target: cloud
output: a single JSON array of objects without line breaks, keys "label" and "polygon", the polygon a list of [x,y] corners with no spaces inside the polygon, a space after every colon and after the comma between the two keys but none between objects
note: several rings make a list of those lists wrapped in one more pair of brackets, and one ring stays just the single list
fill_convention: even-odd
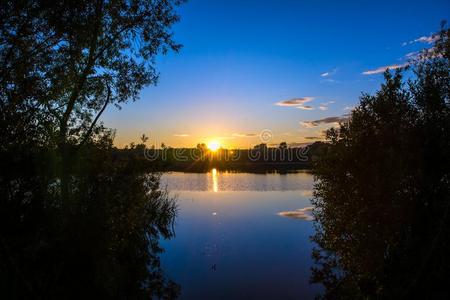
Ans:
[{"label": "cloud", "polygon": [[325,102],[320,104],[319,109],[323,111],[324,111],[328,109],[328,105],[331,104],[332,104],[336,102],[332,100],[331,101]]},{"label": "cloud", "polygon": [[441,37],[437,34],[433,34],[429,36],[422,36],[413,40],[407,42],[403,42],[402,45],[403,46],[412,45],[410,44],[419,43],[424,43],[431,44],[438,40]]},{"label": "cloud", "polygon": [[235,137],[254,137],[258,135],[255,133],[233,133],[232,136]]},{"label": "cloud", "polygon": [[283,100],[276,103],[275,104],[275,105],[280,106],[294,107],[299,109],[306,110],[314,110],[314,107],[313,107],[309,105],[303,105],[306,103],[311,101],[315,99],[314,97],[303,97],[299,98],[296,98],[287,100]]},{"label": "cloud", "polygon": [[174,134],[174,136],[179,137],[188,137],[191,135],[183,133],[181,134]]},{"label": "cloud", "polygon": [[421,52],[422,51],[413,51],[415,52],[410,52],[405,55],[405,58],[412,59],[416,58]]},{"label": "cloud", "polygon": [[305,220],[306,221],[310,221],[314,220],[312,213],[314,207],[310,206],[312,207],[307,207],[300,209],[299,209],[292,211],[283,211],[278,213],[279,216],[289,217],[289,218]]},{"label": "cloud", "polygon": [[[376,69],[372,70],[365,71],[361,74],[367,75],[371,75],[375,74],[384,73],[388,69],[392,70],[402,68],[409,66],[414,65],[420,62],[439,57],[441,57],[435,46],[430,48],[425,48],[419,51],[414,51],[408,53],[398,60],[407,60],[407,62],[400,64],[395,64],[387,66],[380,67]],[[425,37],[422,37],[423,38],[425,41]]]},{"label": "cloud", "polygon": [[333,75],[336,74],[336,73],[338,69],[339,68],[334,68],[333,70],[325,72],[321,74],[321,77],[328,77]]},{"label": "cloud", "polygon": [[304,139],[311,140],[316,140],[321,139],[321,137],[313,136],[306,136],[308,137],[304,137]]},{"label": "cloud", "polygon": [[395,64],[387,66],[383,66],[375,69],[362,72],[363,75],[371,75],[375,74],[384,73],[387,69],[392,70],[401,68],[405,67],[409,65],[409,63],[406,63],[402,64]]},{"label": "cloud", "polygon": [[353,110],[354,108],[354,106],[347,106],[342,109],[344,110]]},{"label": "cloud", "polygon": [[303,110],[314,110],[314,107],[307,105],[301,105],[296,107],[296,108]]},{"label": "cloud", "polygon": [[327,78],[322,80],[319,82],[325,83],[323,82],[328,83],[338,83],[340,82],[336,80],[331,78]]},{"label": "cloud", "polygon": [[312,128],[316,127],[320,125],[331,124],[338,124],[343,122],[347,122],[349,120],[349,116],[347,115],[343,115],[345,116],[338,116],[328,117],[321,119],[310,121],[308,121],[300,122],[300,124],[307,128]]},{"label": "cloud", "polygon": [[307,128],[312,128],[318,125],[315,125],[312,123],[308,121],[304,121],[306,122],[300,122],[301,125]]},{"label": "cloud", "polygon": [[425,48],[419,51],[410,52],[405,55],[402,59],[404,59],[408,60],[409,64],[415,64],[419,62],[424,61],[435,58],[442,57],[442,54],[438,51],[436,47],[432,47],[430,48]]},{"label": "cloud", "polygon": [[274,104],[278,106],[282,106],[295,107],[302,106],[307,102],[314,100],[314,97],[303,97],[299,98],[296,98],[287,100],[283,100],[276,103]]}]

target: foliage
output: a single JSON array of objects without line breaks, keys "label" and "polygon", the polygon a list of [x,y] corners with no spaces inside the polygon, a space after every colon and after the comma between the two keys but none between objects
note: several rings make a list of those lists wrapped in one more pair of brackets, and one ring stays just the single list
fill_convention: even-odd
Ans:
[{"label": "foliage", "polygon": [[120,105],[130,100],[136,100],[142,87],[157,82],[158,74],[155,67],[155,58],[157,54],[181,48],[172,40],[171,25],[179,19],[173,8],[182,1],[176,0],[146,1],[142,0],[122,1],[37,1],[3,1],[0,10],[0,101],[2,116],[2,126],[8,134],[2,137],[2,146],[21,143],[25,139],[31,139],[41,144],[58,145],[84,143],[94,131],[100,116],[109,104]]},{"label": "foliage", "polygon": [[71,193],[72,206],[70,211],[65,210],[60,194],[58,183],[49,167],[42,168],[51,161],[52,154],[46,150],[21,157],[2,156],[1,167],[7,169],[18,169],[23,171],[3,174],[0,183],[2,198],[0,205],[1,250],[0,255],[0,293],[5,298],[54,298],[75,299],[96,297],[101,298],[150,298],[154,296],[161,298],[174,298],[179,292],[179,287],[166,279],[161,268],[158,255],[162,250],[159,246],[159,239],[173,237],[172,227],[176,212],[176,203],[165,190],[159,187],[159,174],[145,174],[133,160],[117,157],[106,142],[106,146],[97,145],[85,147],[76,160],[71,183]]},{"label": "foliage", "polygon": [[[180,0],[56,1],[1,1],[0,10],[0,142],[0,298],[11,299],[46,298],[69,299],[92,298],[174,298],[179,292],[179,287],[172,282],[166,280],[159,263],[159,238],[170,238],[173,234],[172,227],[176,212],[175,202],[159,184],[159,174],[145,172],[135,160],[117,156],[113,147],[114,130],[105,129],[99,120],[108,105],[119,105],[136,100],[142,87],[156,83],[158,78],[155,62],[157,55],[171,50],[176,51],[181,47],[173,41],[171,27],[178,19],[175,9]],[[142,142],[146,143],[147,137],[142,135]]]},{"label": "foliage", "polygon": [[328,143],[323,147],[314,167],[316,182],[314,195],[316,232],[312,239],[318,244],[312,255],[318,265],[313,268],[312,282],[321,283],[327,288],[322,297],[328,299],[389,299],[419,297],[445,298],[449,295],[445,288],[449,283],[448,271],[450,267],[448,255],[450,242],[449,219],[450,193],[450,70],[449,30],[443,27],[435,46],[421,55],[412,65],[412,77],[404,81],[404,75],[408,70],[385,74],[385,82],[375,95],[363,94],[359,104],[353,111],[349,122],[327,132]]}]

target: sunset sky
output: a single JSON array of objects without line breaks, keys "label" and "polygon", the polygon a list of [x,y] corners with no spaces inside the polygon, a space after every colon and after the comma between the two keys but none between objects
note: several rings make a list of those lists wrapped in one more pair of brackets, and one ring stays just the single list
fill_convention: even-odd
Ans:
[{"label": "sunset sky", "polygon": [[216,141],[226,148],[236,147],[245,148],[260,143],[260,132],[269,130],[273,134],[269,144],[284,141],[295,145],[320,139],[323,130],[343,118],[357,102],[361,92],[375,92],[382,80],[382,73],[386,66],[399,66],[405,64],[410,53],[431,46],[431,34],[439,29],[441,20],[450,19],[450,0],[412,1],[245,1],[210,1],[190,0],[179,9],[181,20],[174,28],[175,40],[184,45],[179,54],[172,53],[158,58],[157,67],[161,74],[158,85],[143,89],[140,101],[124,105],[121,111],[111,106],[103,117],[104,125],[117,129],[116,146],[121,147],[131,142],[137,142],[143,133],[150,136],[149,144],[159,145],[163,142],[172,147],[190,147],[202,142]]}]

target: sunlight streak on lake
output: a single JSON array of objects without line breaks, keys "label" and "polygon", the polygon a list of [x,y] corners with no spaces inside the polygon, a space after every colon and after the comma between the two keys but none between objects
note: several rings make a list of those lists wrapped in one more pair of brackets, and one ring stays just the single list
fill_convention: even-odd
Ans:
[{"label": "sunlight streak on lake", "polygon": [[213,190],[214,192],[218,192],[218,173],[216,168],[213,168],[211,172],[213,185]]}]

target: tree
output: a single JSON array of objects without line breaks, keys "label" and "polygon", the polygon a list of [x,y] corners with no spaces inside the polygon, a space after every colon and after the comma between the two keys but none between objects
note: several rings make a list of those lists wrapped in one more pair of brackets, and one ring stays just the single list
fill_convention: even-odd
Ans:
[{"label": "tree", "polygon": [[[158,74],[155,68],[155,56],[170,50],[177,51],[181,47],[172,40],[171,25],[179,19],[173,8],[181,2],[177,0],[141,1],[106,1],[98,0],[73,2],[61,1],[8,1],[2,4],[0,15],[1,20],[0,27],[1,92],[0,99],[3,109],[13,110],[21,108],[31,110],[37,113],[36,118],[46,130],[46,135],[60,147],[67,143],[85,143],[95,129],[100,116],[108,105],[120,105],[130,100],[136,100],[142,87],[157,82]],[[42,121],[38,119],[46,116]]]},{"label": "tree", "polygon": [[353,111],[349,122],[327,132],[327,143],[323,146],[314,167],[314,173],[317,179],[314,190],[315,218],[316,232],[312,239],[318,244],[312,255],[317,264],[313,269],[312,281],[322,283],[326,289],[323,298],[382,299],[425,297],[447,298],[449,293],[445,289],[449,282],[447,272],[450,266],[448,255],[449,247],[450,175],[450,83],[449,30],[443,27],[435,46],[410,63],[414,78],[404,81],[401,71],[385,73],[385,82],[375,95],[363,94],[359,104]]},{"label": "tree", "polygon": [[74,146],[79,148],[105,129],[97,123],[108,105],[120,106],[128,101],[135,101],[142,87],[157,83],[158,75],[155,65],[155,57],[170,50],[178,51],[181,46],[173,41],[170,28],[179,18],[173,9],[182,2],[178,0],[86,1],[35,1],[7,1],[2,3],[0,11],[0,106],[2,127],[6,133],[2,138],[2,148],[27,143],[44,144],[58,149],[61,159],[61,174],[62,196],[67,199],[69,190],[68,181]]},{"label": "tree", "polygon": [[158,77],[155,62],[156,55],[181,48],[172,39],[171,27],[178,19],[174,9],[181,1],[176,0],[56,1],[7,1],[0,5],[0,150],[0,294],[8,298],[159,298],[170,299],[176,297],[180,289],[165,278],[159,261],[160,239],[172,237],[176,206],[172,198],[159,185],[159,176],[143,170],[142,163],[131,155],[121,158],[113,146],[114,131],[105,129],[99,120],[106,108],[111,105],[119,107],[126,102],[136,100],[141,87],[156,84]]},{"label": "tree", "polygon": [[144,134],[140,137],[140,139],[142,143],[143,144],[144,144],[148,141],[149,137]]},{"label": "tree", "polygon": [[208,151],[208,148],[206,144],[204,143],[198,143],[196,147],[201,153],[204,153]]},{"label": "tree", "polygon": [[255,145],[253,148],[253,149],[258,150],[262,150],[266,151],[267,149],[268,148],[266,143],[260,143],[262,144]]}]

